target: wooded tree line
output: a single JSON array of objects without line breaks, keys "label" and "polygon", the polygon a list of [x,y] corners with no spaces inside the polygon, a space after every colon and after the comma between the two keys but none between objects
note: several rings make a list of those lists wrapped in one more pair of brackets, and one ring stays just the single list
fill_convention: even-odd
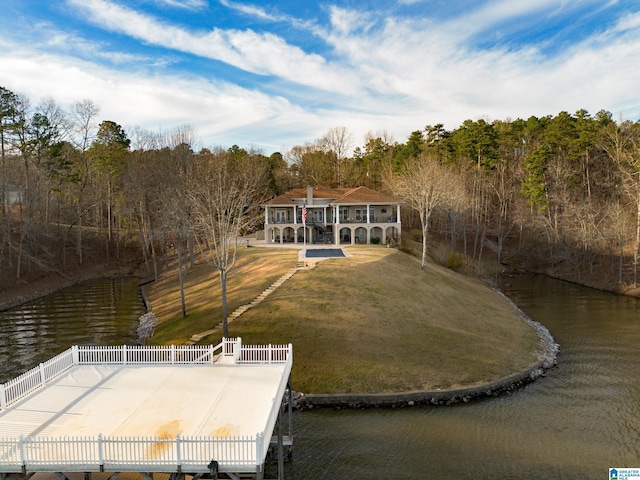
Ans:
[{"label": "wooded tree line", "polygon": [[[198,252],[224,272],[233,267],[234,257],[224,256],[234,248],[217,251],[234,231],[244,232],[260,226],[259,203],[291,188],[318,185],[349,187],[362,185],[400,195],[406,203],[404,224],[422,228],[422,235],[440,236],[452,251],[478,261],[490,254],[501,262],[524,261],[533,269],[549,268],[577,279],[603,266],[616,282],[636,283],[640,233],[640,123],[613,120],[610,112],[578,112],[504,121],[468,120],[451,132],[440,124],[413,131],[403,144],[384,132],[368,133],[363,146],[355,146],[353,137],[346,127],[332,128],[320,139],[269,156],[234,145],[230,148],[198,148],[197,132],[188,125],[157,134],[137,127],[127,132],[115,121],[99,120],[100,108],[89,100],[78,101],[66,110],[49,98],[34,106],[25,97],[0,87],[0,182],[1,214],[0,266],[9,267],[18,279],[24,271],[75,262],[82,264],[88,250],[100,248],[105,258],[118,257],[121,249],[135,244],[153,276],[166,264],[169,254],[180,259],[180,274],[186,274]],[[99,247],[87,240],[88,235],[101,240]]]},{"label": "wooded tree line", "polygon": [[302,184],[326,184],[340,186],[362,185],[396,194],[406,202],[404,226],[421,228],[423,239],[423,267],[427,256],[426,237],[430,232],[447,242],[450,250],[477,261],[489,256],[501,263],[516,263],[532,270],[546,271],[579,281],[598,272],[613,284],[637,284],[638,258],[640,250],[640,122],[614,121],[610,112],[600,111],[593,115],[584,109],[571,114],[564,111],[552,116],[499,121],[467,120],[454,130],[446,130],[442,124],[430,125],[412,132],[404,143],[395,142],[386,132],[369,133],[363,146],[356,146],[351,156],[340,153],[353,147],[352,139],[344,127],[332,129],[315,142],[292,148],[286,158],[290,181]]}]

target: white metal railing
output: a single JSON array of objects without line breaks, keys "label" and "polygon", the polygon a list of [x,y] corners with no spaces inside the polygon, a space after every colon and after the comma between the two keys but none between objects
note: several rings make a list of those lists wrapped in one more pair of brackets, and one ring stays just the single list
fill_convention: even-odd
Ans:
[{"label": "white metal railing", "polygon": [[253,472],[264,459],[264,433],[259,433],[253,436],[217,437],[196,436],[192,437],[118,437],[65,437],[59,438],[37,437],[0,438],[0,472],[35,471],[148,471],[165,472],[186,471],[195,473],[208,472],[208,464],[213,459],[220,461],[220,471]]},{"label": "white metal railing", "polygon": [[213,364],[218,354],[224,358],[231,358],[235,364],[261,364],[286,363],[291,356],[292,345],[261,345],[243,346],[240,338],[223,338],[220,344],[203,346],[80,346],[76,345],[34,368],[7,382],[0,385],[0,412],[46,384],[75,365],[120,364]]}]

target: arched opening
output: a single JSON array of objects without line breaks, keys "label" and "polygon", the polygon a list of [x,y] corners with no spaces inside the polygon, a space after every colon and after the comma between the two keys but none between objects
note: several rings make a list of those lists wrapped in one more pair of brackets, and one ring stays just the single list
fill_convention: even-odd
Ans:
[{"label": "arched opening", "polygon": [[350,244],[351,242],[351,229],[346,227],[344,227],[340,229],[340,243],[345,243]]},{"label": "arched opening", "polygon": [[392,246],[398,245],[400,241],[400,236],[397,228],[392,226],[386,228],[385,235],[385,243],[386,243]]},{"label": "arched opening", "polygon": [[270,243],[281,243],[281,231],[280,229],[276,227],[271,227],[269,237]]},{"label": "arched opening", "polygon": [[293,243],[295,240],[295,232],[293,228],[291,227],[285,227],[283,231],[283,243]]},{"label": "arched opening", "polygon": [[[301,226],[297,228],[297,242],[302,244],[305,240],[304,232],[306,228]],[[306,241],[309,242],[309,233],[307,228],[307,232]]]},{"label": "arched opening", "polygon": [[370,230],[370,243],[375,244],[379,244],[384,243],[383,240],[383,233],[382,228],[378,227],[375,227]]}]

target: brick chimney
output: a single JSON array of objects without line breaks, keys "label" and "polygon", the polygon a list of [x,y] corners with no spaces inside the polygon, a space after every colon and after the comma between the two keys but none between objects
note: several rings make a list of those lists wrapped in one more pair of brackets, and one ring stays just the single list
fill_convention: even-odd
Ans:
[{"label": "brick chimney", "polygon": [[313,187],[309,185],[307,187],[307,197],[306,204],[309,205],[313,205]]}]

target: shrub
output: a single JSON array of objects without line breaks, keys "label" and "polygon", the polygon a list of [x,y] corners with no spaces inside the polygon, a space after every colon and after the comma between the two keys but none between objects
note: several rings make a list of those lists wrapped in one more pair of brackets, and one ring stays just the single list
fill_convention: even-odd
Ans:
[{"label": "shrub", "polygon": [[448,268],[452,269],[450,270],[458,271],[462,268],[463,264],[463,260],[461,256],[454,252],[453,252],[449,254],[449,255],[446,263]]}]

